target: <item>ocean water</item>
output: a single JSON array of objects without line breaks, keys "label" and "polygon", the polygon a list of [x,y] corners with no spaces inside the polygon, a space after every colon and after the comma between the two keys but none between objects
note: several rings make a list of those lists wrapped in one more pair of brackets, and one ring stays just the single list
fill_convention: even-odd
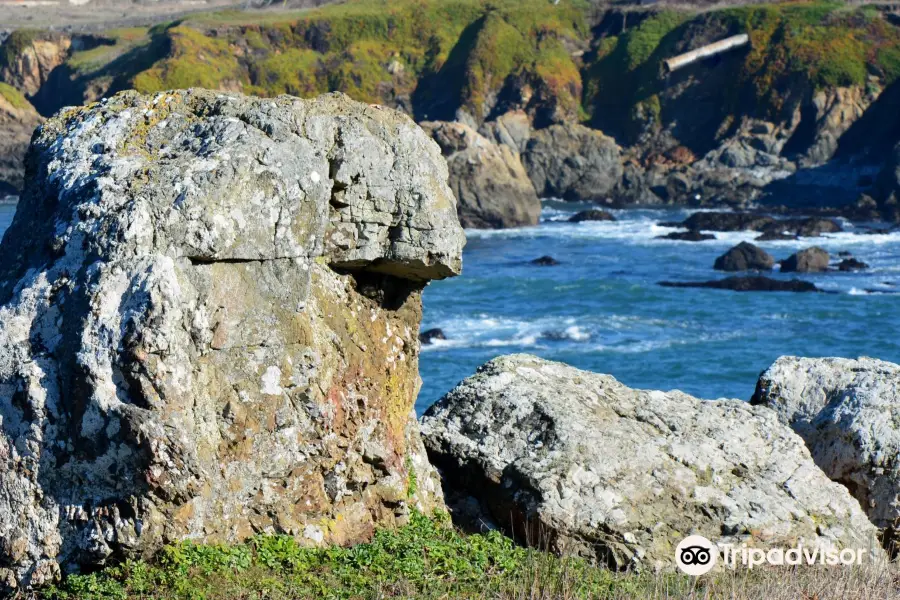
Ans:
[{"label": "ocean water", "polygon": [[[801,294],[665,288],[656,285],[659,280],[706,280],[725,276],[711,269],[715,258],[733,245],[756,236],[754,232],[718,233],[719,240],[697,243],[653,239],[672,230],[656,223],[683,219],[692,211],[668,209],[614,209],[618,222],[566,223],[567,217],[586,206],[545,201],[542,223],[537,227],[495,231],[468,231],[462,276],[429,284],[425,292],[423,329],[441,327],[449,339],[424,347],[419,361],[423,385],[416,407],[420,413],[484,362],[503,353],[526,352],[614,376],[629,386],[664,390],[679,389],[703,398],[750,398],[759,373],[782,354],[855,357],[865,355],[900,363],[900,278],[900,232],[866,236],[846,222],[847,232],[820,238],[788,242],[758,243],[779,260],[808,245],[819,245],[834,254],[845,249],[873,267],[864,273],[802,274],[830,294]],[[10,225],[16,205],[0,203],[0,234]],[[562,264],[551,267],[534,266],[527,261],[545,255],[553,256]]]},{"label": "ocean water", "polygon": [[[440,327],[449,339],[424,347],[419,361],[423,385],[416,407],[420,413],[484,362],[503,353],[525,352],[611,375],[632,387],[667,390],[678,389],[702,398],[751,398],[759,373],[781,355],[873,357],[900,363],[900,276],[900,232],[870,236],[842,221],[847,232],[796,241],[757,243],[779,260],[815,244],[834,255],[845,250],[871,266],[869,272],[853,273],[793,274],[833,293],[809,294],[666,288],[656,285],[660,280],[703,281],[726,276],[712,269],[715,258],[740,241],[752,241],[757,232],[717,233],[718,240],[698,243],[653,239],[674,229],[657,226],[660,221],[679,221],[694,211],[633,209],[613,210],[618,222],[567,223],[566,219],[584,206],[545,201],[541,225],[517,230],[468,231],[461,277],[431,283],[424,292],[424,329]],[[562,263],[551,267],[530,265],[529,260],[549,254]],[[771,277],[792,278],[775,270]]]}]

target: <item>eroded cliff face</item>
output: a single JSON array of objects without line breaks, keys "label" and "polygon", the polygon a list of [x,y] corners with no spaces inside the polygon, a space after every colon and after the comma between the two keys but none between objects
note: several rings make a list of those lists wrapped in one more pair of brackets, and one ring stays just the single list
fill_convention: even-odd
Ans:
[{"label": "eroded cliff face", "polygon": [[308,101],[288,97],[266,100],[191,90],[146,96],[126,92],[92,107],[66,110],[44,124],[28,155],[28,183],[17,215],[0,248],[7,260],[0,273],[0,470],[0,579],[9,589],[51,581],[61,573],[126,555],[146,554],[172,540],[237,541],[259,532],[283,532],[316,544],[366,540],[375,526],[402,523],[412,506],[428,512],[443,504],[440,486],[426,458],[412,411],[420,382],[417,368],[421,289],[427,281],[459,273],[463,240],[440,149],[408,117],[331,94]]},{"label": "eroded cliff face", "polygon": [[42,120],[40,116],[22,95],[13,87],[0,83],[0,196],[21,189],[24,182],[24,170],[23,159],[28,148],[33,130]]},{"label": "eroded cliff face", "polygon": [[[192,86],[270,96],[287,93],[306,97],[337,89],[358,100],[398,108],[420,121],[457,121],[525,155],[528,143],[552,135],[551,131],[587,125],[613,139],[621,149],[621,165],[605,169],[603,191],[544,188],[546,193],[562,193],[574,200],[744,206],[773,194],[795,205],[849,204],[863,193],[876,198],[885,217],[896,213],[872,184],[888,149],[896,143],[900,124],[890,100],[900,91],[900,36],[896,22],[872,7],[845,10],[826,3],[770,3],[696,12],[682,8],[634,10],[601,9],[570,1],[506,0],[490,3],[429,0],[393,3],[388,11],[377,1],[326,7],[299,15],[286,13],[261,22],[253,18],[211,14],[153,27],[118,30],[74,37],[61,64],[45,76],[46,68],[28,70],[24,64],[38,64],[31,36],[28,44],[7,42],[0,54],[13,57],[15,77],[0,69],[0,79],[20,88],[45,115],[65,105],[85,103],[130,87],[146,93]],[[663,76],[662,60],[738,33],[748,33],[751,44]],[[595,164],[578,143],[552,148],[561,155],[550,178],[566,179],[570,163]],[[44,52],[47,67],[59,63],[58,53]],[[518,196],[510,194],[503,212],[512,213]],[[531,178],[547,179],[524,164]]]}]

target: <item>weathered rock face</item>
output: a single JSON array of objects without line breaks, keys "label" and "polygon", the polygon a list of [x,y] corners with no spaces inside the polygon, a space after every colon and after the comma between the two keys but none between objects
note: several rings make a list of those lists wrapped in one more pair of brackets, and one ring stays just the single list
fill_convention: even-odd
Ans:
[{"label": "weathered rock face", "polygon": [[797,252],[781,262],[781,272],[822,272],[828,270],[830,259],[828,252],[821,248],[817,247],[812,247]]},{"label": "weathered rock face", "polygon": [[540,218],[541,204],[516,152],[506,145],[493,143],[465,124],[452,122],[425,122],[422,126],[438,144],[447,160],[450,186],[458,200],[459,219],[464,227],[481,228],[503,228],[538,224]]},{"label": "weathered rock face", "polygon": [[741,242],[716,259],[713,269],[725,271],[739,271],[756,270],[760,271],[771,270],[774,265],[774,258],[764,250],[748,242]]},{"label": "weathered rock face", "polygon": [[63,63],[68,56],[72,42],[70,36],[42,31],[39,37],[26,31],[22,31],[13,34],[7,42],[4,48],[7,59],[0,69],[0,80],[16,88],[29,97],[34,96],[46,81],[51,71]]},{"label": "weathered rock face", "polygon": [[294,534],[313,544],[366,539],[375,524],[401,521],[412,504],[428,511],[442,503],[439,485],[431,473],[411,411],[420,383],[417,368],[420,292],[425,281],[459,273],[463,238],[440,149],[412,121],[396,112],[356,103],[339,94],[306,101],[284,96],[271,101],[190,89],[148,97],[126,92],[91,108],[67,110],[46,122],[28,154],[29,183],[0,251],[6,259],[0,273],[0,503],[0,579],[7,584],[36,585],[54,578],[60,570],[101,563],[109,557],[150,552],[170,539],[239,540],[262,530]]},{"label": "weathered rock face", "polygon": [[787,356],[780,358],[760,376],[752,402],[772,409],[805,440],[816,463],[831,479],[843,483],[858,500],[875,525],[882,527],[895,527],[900,516],[900,465],[896,460],[900,447],[900,365],[869,358],[852,359],[834,358],[803,358]]},{"label": "weathered rock face", "polygon": [[879,204],[884,217],[893,221],[900,221],[900,143],[898,143],[889,155],[878,176],[877,187],[879,198]]},{"label": "weathered rock face", "polygon": [[[783,548],[800,541],[805,545],[876,547],[875,529],[846,489],[828,479],[814,464],[802,440],[779,421],[774,413],[736,400],[702,401],[682,393],[632,390],[606,375],[591,373],[526,355],[512,355],[491,360],[439,401],[422,417],[422,429],[429,455],[449,485],[476,498],[497,522],[533,543],[547,543],[557,551],[580,554],[617,567],[674,567],[674,546],[689,533],[701,534],[712,540]],[[531,538],[522,534],[527,524]]]},{"label": "weathered rock face", "polygon": [[21,190],[23,183],[23,167],[22,163],[35,128],[42,120],[40,116],[28,102],[14,90],[5,90],[0,83],[0,197],[7,190]]},{"label": "weathered rock face", "polygon": [[604,201],[622,178],[623,170],[620,158],[620,150],[613,139],[598,131],[576,124],[552,125],[534,133],[528,143],[521,158],[538,194],[543,197],[550,196],[571,200]]}]

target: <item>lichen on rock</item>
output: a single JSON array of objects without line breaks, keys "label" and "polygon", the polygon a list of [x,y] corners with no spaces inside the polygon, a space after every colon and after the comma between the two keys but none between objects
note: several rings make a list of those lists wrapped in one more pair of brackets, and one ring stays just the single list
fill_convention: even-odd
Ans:
[{"label": "lichen on rock", "polygon": [[874,528],[847,489],[833,482],[814,464],[802,439],[779,421],[775,412],[737,400],[703,401],[683,393],[631,389],[607,375],[592,373],[529,355],[501,356],[486,363],[429,409],[422,418],[422,430],[429,456],[444,478],[450,506],[456,511],[498,524],[523,542],[586,558],[620,569],[674,569],[674,547],[689,534],[703,535],[712,541],[761,548],[789,548],[799,543],[808,548],[864,548],[883,559]]},{"label": "lichen on rock", "polygon": [[424,454],[412,408],[420,383],[417,366],[422,287],[427,281],[459,273],[464,239],[440,150],[408,117],[333,94],[306,101],[284,96],[269,101],[196,89],[143,96],[129,91],[90,107],[65,110],[42,125],[27,158],[28,179],[20,208],[0,248],[6,259],[0,274],[0,515],[0,574],[6,586],[35,586],[69,571],[124,556],[145,555],[171,540],[238,541],[259,532],[289,533],[312,544],[353,542],[367,538],[375,525],[403,522],[412,505],[426,512],[443,505],[441,490]]}]

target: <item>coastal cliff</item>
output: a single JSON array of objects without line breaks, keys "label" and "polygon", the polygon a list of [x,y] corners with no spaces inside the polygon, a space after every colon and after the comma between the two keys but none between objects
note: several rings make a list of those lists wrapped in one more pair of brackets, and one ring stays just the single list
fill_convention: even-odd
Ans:
[{"label": "coastal cliff", "polygon": [[[900,123],[890,107],[900,69],[900,37],[895,18],[872,7],[848,8],[836,3],[769,4],[732,7],[696,13],[680,7],[608,9],[574,0],[483,3],[477,0],[390,2],[364,0],[306,11],[259,14],[235,12],[199,14],[169,24],[76,34],[18,30],[8,38],[0,53],[0,80],[16,88],[46,117],[63,106],[86,103],[130,87],[146,93],[177,88],[200,87],[269,96],[285,93],[307,97],[336,89],[362,101],[398,108],[420,121],[457,121],[525,155],[527,140],[551,126],[584,124],[613,138],[622,151],[608,176],[615,185],[607,191],[562,190],[568,199],[634,203],[743,205],[768,197],[791,197],[798,206],[849,206],[858,200],[873,202],[887,219],[897,215],[891,193],[874,181],[900,133]],[[662,60],[736,33],[749,33],[750,45],[663,76]],[[577,163],[592,161],[572,144],[552,150]],[[524,117],[516,138],[494,135]],[[504,226],[505,222],[487,220],[480,226]],[[523,195],[517,190],[507,201],[516,203]],[[550,178],[565,179],[566,173],[549,173]],[[536,193],[559,193],[551,186]]]}]

